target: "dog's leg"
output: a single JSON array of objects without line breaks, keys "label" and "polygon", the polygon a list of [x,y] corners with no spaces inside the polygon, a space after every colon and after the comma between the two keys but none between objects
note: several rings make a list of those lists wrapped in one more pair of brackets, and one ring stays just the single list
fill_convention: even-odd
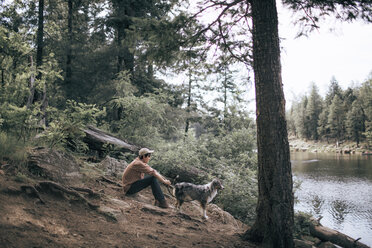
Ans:
[{"label": "dog's leg", "polygon": [[207,220],[209,218],[206,213],[206,206],[207,204],[203,202],[200,203],[203,210],[203,218]]},{"label": "dog's leg", "polygon": [[177,202],[177,204],[179,212],[181,212],[181,207],[184,202],[183,200],[178,199]]}]

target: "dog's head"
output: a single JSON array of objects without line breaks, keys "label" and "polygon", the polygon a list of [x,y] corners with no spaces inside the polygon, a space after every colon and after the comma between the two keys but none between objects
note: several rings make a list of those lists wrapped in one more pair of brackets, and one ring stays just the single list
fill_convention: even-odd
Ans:
[{"label": "dog's head", "polygon": [[224,188],[220,180],[218,179],[214,179],[212,182],[212,187],[216,189],[220,189],[220,190],[224,189]]}]

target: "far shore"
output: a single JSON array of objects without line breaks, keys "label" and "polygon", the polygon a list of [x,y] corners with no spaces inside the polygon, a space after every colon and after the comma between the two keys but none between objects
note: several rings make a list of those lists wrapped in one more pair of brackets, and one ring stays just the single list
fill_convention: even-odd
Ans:
[{"label": "far shore", "polygon": [[367,148],[369,147],[365,144],[360,142],[359,146],[354,142],[341,142],[331,141],[327,142],[321,141],[307,141],[291,137],[293,138],[289,138],[290,150],[292,152],[312,152],[316,153],[317,152],[332,153],[349,154],[372,155],[372,150]]}]

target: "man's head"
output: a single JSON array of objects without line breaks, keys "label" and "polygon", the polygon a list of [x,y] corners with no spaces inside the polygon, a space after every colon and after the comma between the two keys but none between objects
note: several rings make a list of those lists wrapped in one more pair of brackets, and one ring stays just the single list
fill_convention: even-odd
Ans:
[{"label": "man's head", "polygon": [[150,159],[151,155],[154,151],[147,148],[143,148],[139,150],[139,157],[141,160],[145,159],[148,161],[144,161],[147,163]]}]

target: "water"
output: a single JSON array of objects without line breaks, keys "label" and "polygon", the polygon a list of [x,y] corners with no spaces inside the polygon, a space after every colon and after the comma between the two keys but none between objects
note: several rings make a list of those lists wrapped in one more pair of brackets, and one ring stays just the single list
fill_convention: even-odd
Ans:
[{"label": "water", "polygon": [[299,201],[295,205],[295,210],[311,213],[318,219],[322,215],[321,224],[341,232],[355,239],[363,238],[359,241],[372,247],[372,156],[331,154],[323,153],[308,153],[296,152],[291,154],[291,157],[294,179],[301,182],[300,189],[296,190],[295,195]]}]

